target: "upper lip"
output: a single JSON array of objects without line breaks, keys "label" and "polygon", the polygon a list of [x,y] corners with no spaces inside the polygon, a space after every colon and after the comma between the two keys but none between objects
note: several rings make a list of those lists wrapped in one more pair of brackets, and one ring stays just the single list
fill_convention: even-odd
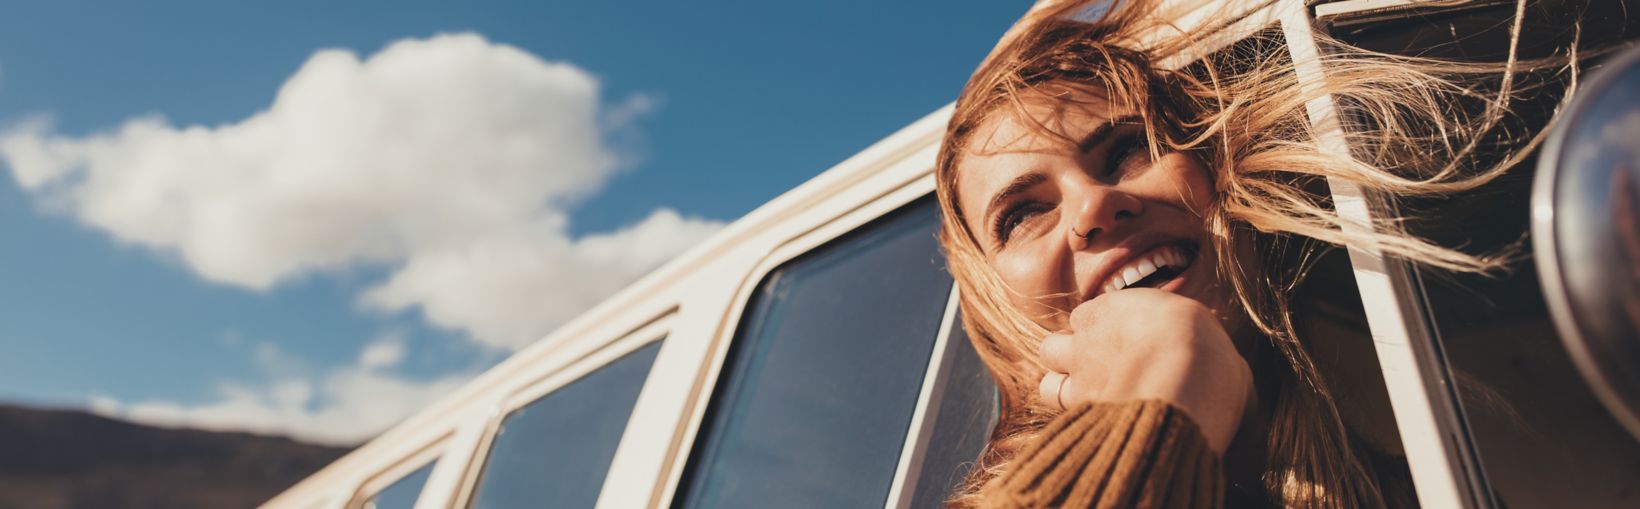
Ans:
[{"label": "upper lip", "polygon": [[1082,301],[1085,302],[1094,298],[1103,293],[1104,282],[1108,281],[1117,270],[1136,258],[1160,246],[1172,244],[1190,245],[1190,239],[1170,235],[1154,233],[1134,235],[1102,253],[1090,279],[1085,281]]}]

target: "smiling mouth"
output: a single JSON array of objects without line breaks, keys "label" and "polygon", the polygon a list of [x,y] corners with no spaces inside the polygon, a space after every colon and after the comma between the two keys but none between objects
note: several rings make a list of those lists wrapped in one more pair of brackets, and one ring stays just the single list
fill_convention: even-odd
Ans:
[{"label": "smiling mouth", "polygon": [[1112,276],[1102,285],[1102,294],[1130,288],[1153,288],[1162,286],[1184,273],[1195,260],[1195,251],[1188,246],[1177,244],[1167,244],[1155,248],[1139,256],[1134,257],[1122,266],[1115,270]]}]

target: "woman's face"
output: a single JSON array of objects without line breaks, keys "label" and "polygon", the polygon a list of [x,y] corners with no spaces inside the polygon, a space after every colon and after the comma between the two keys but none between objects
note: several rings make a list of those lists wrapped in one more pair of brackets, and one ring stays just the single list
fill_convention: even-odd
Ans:
[{"label": "woman's face", "polygon": [[1026,111],[1049,130],[1074,141],[1070,144],[1008,114],[995,115],[975,132],[968,150],[960,156],[956,178],[957,200],[988,261],[1014,293],[1014,304],[1051,330],[1065,330],[1068,311],[1105,292],[1132,287],[1152,287],[1190,297],[1219,312],[1227,302],[1217,281],[1203,216],[1213,197],[1212,181],[1200,161],[1183,153],[1166,153],[1152,161],[1142,125],[1130,112],[1114,110],[1102,101],[1042,101],[1027,104]]}]

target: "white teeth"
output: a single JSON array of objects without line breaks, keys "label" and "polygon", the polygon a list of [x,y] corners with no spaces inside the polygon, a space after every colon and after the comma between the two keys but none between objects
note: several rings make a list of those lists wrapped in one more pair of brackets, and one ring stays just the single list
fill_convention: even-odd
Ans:
[{"label": "white teeth", "polygon": [[1149,259],[1143,259],[1138,262],[1138,272],[1147,276],[1157,270],[1159,265],[1166,266],[1166,261],[1158,259],[1154,261],[1151,259],[1160,258],[1159,256],[1154,255]]},{"label": "white teeth", "polygon": [[1119,290],[1134,284],[1164,267],[1179,269],[1187,268],[1188,258],[1182,250],[1175,246],[1165,246],[1154,250],[1131,261],[1115,271],[1102,287],[1103,292],[1107,293]]},{"label": "white teeth", "polygon": [[1125,286],[1129,286],[1139,281],[1139,280],[1149,273],[1141,274],[1138,268],[1133,266],[1129,266],[1124,268],[1123,268],[1121,276],[1125,279]]}]

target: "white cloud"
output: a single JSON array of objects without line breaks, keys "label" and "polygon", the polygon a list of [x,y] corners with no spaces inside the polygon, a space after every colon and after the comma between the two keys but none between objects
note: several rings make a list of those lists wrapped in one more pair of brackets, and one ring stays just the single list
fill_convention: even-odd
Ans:
[{"label": "white cloud", "polygon": [[432,324],[464,332],[483,345],[508,349],[527,344],[719,227],[719,223],[682,217],[670,210],[656,210],[646,220],[617,231],[575,238],[568,234],[568,207],[596,192],[624,161],[608,140],[654,103],[639,96],[611,109],[601,106],[597,79],[571,64],[544,61],[521,50],[466,34],[396,42],[366,60],[342,49],[317,52],[285,82],[268,109],[226,125],[176,127],[160,116],[132,118],[114,131],[80,137],[54,134],[49,120],[37,118],[21,122],[0,136],[0,159],[7,162],[16,181],[44,204],[126,242],[175,255],[202,278],[261,291],[298,277],[367,265],[388,267],[388,280],[361,295],[361,304],[379,310],[420,310]]},{"label": "white cloud", "polygon": [[494,237],[417,255],[384,284],[364,294],[363,301],[372,307],[391,311],[419,305],[428,321],[444,327],[462,329],[484,344],[519,347],[518,338],[533,339],[626,284],[630,277],[651,268],[717,229],[717,224],[687,219],[670,210],[662,209],[635,225],[613,233],[593,235],[572,241],[550,231],[527,231],[505,237]]},{"label": "white cloud", "polygon": [[143,401],[127,404],[107,396],[91,397],[87,406],[93,413],[152,425],[238,431],[287,436],[315,443],[350,445],[364,441],[460,386],[471,374],[456,374],[430,380],[417,380],[391,373],[388,369],[402,359],[404,345],[397,335],[382,338],[363,349],[357,363],[315,374],[290,372],[296,361],[266,342],[258,346],[252,357],[269,379],[260,385],[237,380],[219,382],[215,401],[195,405],[159,400]]},{"label": "white cloud", "polygon": [[395,367],[404,359],[406,347],[402,333],[395,333],[377,340],[367,345],[361,353],[358,360],[360,366],[371,369],[388,368]]}]

